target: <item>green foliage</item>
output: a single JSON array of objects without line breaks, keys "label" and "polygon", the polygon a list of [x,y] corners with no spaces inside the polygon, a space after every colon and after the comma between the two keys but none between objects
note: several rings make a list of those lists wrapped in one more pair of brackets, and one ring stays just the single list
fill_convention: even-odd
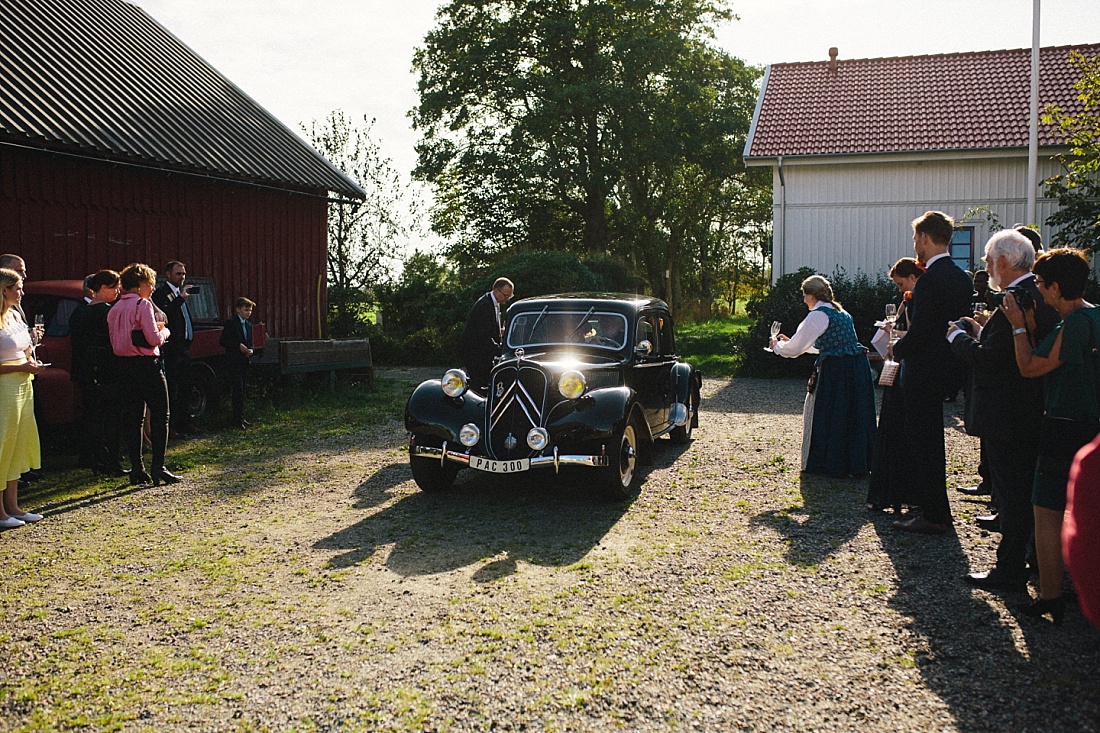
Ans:
[{"label": "green foliage", "polygon": [[487,270],[464,285],[453,278],[443,263],[429,255],[418,253],[411,256],[398,282],[378,286],[374,291],[382,313],[382,327],[367,329],[372,342],[372,355],[381,364],[430,365],[454,364],[459,339],[469,311],[479,297],[490,290],[495,279],[504,275],[515,282],[517,298],[565,292],[588,292],[607,289],[622,282],[625,277],[608,258],[592,258],[602,274],[593,273],[574,253],[551,251],[517,253],[492,270]]},{"label": "green foliage", "polygon": [[729,270],[730,256],[716,257],[715,249],[748,248],[739,268],[751,263],[763,273],[770,239],[770,178],[761,171],[746,174],[741,155],[755,103],[760,71],[712,46],[713,25],[732,18],[728,0],[568,0],[538,3],[515,0],[449,0],[438,10],[438,22],[414,57],[421,101],[413,112],[414,126],[422,132],[416,176],[436,186],[433,228],[454,244],[446,254],[461,269],[464,280],[515,253],[550,250],[617,256],[630,269],[614,278],[614,290],[638,291],[640,282],[679,311],[681,302],[697,302],[705,314],[719,295],[718,277]]},{"label": "green foliage", "polygon": [[1046,196],[1057,199],[1059,209],[1047,219],[1047,225],[1057,228],[1052,246],[1072,246],[1094,252],[1100,250],[1100,57],[1087,57],[1074,50],[1070,55],[1070,62],[1081,71],[1081,78],[1074,84],[1084,108],[1080,112],[1071,115],[1056,107],[1050,107],[1044,112],[1043,123],[1057,126],[1071,148],[1071,154],[1057,156],[1066,172],[1046,180]]},{"label": "green foliage", "polygon": [[753,322],[746,315],[741,314],[728,319],[717,319],[685,324],[677,323],[676,332],[676,340],[677,350],[681,356],[707,376],[718,377],[727,377],[736,375],[738,361],[734,352],[734,338],[747,332]]},{"label": "green foliage", "polygon": [[[791,360],[762,351],[767,346],[770,324],[774,321],[781,321],[783,333],[791,336],[808,313],[802,299],[801,282],[816,272],[809,268],[802,268],[796,272],[782,276],[764,298],[749,300],[746,311],[753,324],[746,332],[734,337],[734,347],[741,360],[739,373],[744,376],[769,377],[807,377],[814,361],[814,356],[804,355]],[[861,272],[852,278],[842,270],[837,270],[829,278],[836,298],[852,316],[857,334],[862,344],[870,349],[870,339],[874,334],[874,322],[881,319],[885,303],[899,301],[899,294],[894,284],[884,276],[874,279]]]},{"label": "green foliage", "polygon": [[361,126],[355,123],[340,110],[334,110],[323,123],[313,122],[309,128],[302,127],[313,147],[360,186],[367,193],[364,201],[330,201],[328,212],[327,299],[328,305],[328,335],[332,337],[362,336],[365,332],[371,301],[371,287],[386,277],[399,243],[408,233],[411,225],[402,217],[412,204],[406,200],[407,187],[371,136],[373,121],[364,117]]}]

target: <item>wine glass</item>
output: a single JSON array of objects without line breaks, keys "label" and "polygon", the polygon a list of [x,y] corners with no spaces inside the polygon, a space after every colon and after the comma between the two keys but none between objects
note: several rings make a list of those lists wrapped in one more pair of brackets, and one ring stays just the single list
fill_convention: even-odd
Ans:
[{"label": "wine glass", "polygon": [[896,304],[890,303],[885,306],[885,321],[892,326],[896,322],[897,314],[897,308]]},{"label": "wine glass", "polygon": [[777,321],[773,321],[770,327],[770,339],[776,339],[781,329],[781,323]]},{"label": "wine glass", "polygon": [[46,322],[44,314],[36,314],[34,320],[34,328],[32,332],[32,341],[31,350],[32,356],[37,362],[37,354],[36,352],[37,346],[42,340],[44,336]]}]

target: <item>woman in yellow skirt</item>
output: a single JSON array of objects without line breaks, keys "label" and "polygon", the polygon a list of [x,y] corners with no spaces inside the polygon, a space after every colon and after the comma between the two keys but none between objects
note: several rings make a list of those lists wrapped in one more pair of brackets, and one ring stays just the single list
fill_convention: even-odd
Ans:
[{"label": "woman in yellow skirt", "polygon": [[0,514],[0,529],[9,529],[42,519],[42,515],[23,511],[18,502],[18,481],[21,473],[41,467],[41,454],[33,402],[32,377],[46,368],[33,356],[30,332],[18,307],[23,295],[22,278],[13,270],[0,268],[0,479],[6,482]]}]

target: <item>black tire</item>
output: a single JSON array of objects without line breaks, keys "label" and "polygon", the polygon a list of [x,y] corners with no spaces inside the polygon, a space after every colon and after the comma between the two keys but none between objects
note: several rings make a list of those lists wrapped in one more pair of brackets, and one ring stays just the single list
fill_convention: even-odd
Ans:
[{"label": "black tire", "polygon": [[436,493],[445,491],[451,488],[459,469],[458,464],[449,461],[442,463],[436,457],[418,456],[410,455],[410,465],[414,480],[420,489],[426,493]]},{"label": "black tire", "polygon": [[689,395],[688,410],[688,421],[682,426],[676,426],[669,433],[671,441],[678,444],[685,444],[690,442],[693,438],[693,432],[698,422],[698,417],[699,393],[697,388],[692,388]]},{"label": "black tire", "polygon": [[191,366],[191,380],[192,384],[191,393],[188,402],[188,412],[191,419],[196,421],[216,407],[219,395],[219,385],[215,374],[207,364],[197,363]]},{"label": "black tire", "polygon": [[631,495],[638,480],[639,458],[639,443],[642,438],[635,420],[630,420],[610,447],[608,453],[609,465],[603,469],[603,487],[605,496],[611,500],[619,500],[627,498]]}]

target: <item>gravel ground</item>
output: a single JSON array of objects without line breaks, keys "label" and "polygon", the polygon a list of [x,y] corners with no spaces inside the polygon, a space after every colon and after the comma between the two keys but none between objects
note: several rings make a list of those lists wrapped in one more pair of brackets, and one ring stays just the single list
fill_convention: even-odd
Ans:
[{"label": "gravel ground", "polygon": [[[585,472],[506,479],[464,472],[449,494],[425,496],[411,482],[399,416],[383,425],[351,426],[341,435],[306,436],[291,450],[255,449],[256,459],[221,468],[198,467],[177,487],[109,490],[91,501],[47,507],[47,520],[0,536],[7,558],[0,603],[5,622],[0,637],[0,728],[7,730],[293,731],[334,730],[519,730],[1096,731],[1100,726],[1100,636],[1072,606],[1061,629],[1020,615],[1026,596],[973,591],[959,579],[968,569],[990,566],[996,540],[968,520],[986,507],[952,492],[955,529],[942,538],[896,534],[888,517],[864,511],[865,482],[803,477],[798,471],[803,385],[796,381],[705,380],[700,430],[689,447],[662,442],[637,498],[611,505],[591,496]],[[958,485],[974,483],[978,444],[961,433],[959,409],[947,406],[949,475]],[[394,369],[379,376],[414,384],[424,372]]]}]

